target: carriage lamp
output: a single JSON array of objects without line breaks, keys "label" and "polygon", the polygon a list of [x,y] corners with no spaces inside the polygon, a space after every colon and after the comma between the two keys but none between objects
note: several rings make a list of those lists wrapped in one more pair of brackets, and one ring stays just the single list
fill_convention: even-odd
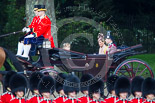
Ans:
[{"label": "carriage lamp", "polygon": [[46,48],[50,49],[51,47],[51,42],[47,39],[46,38],[43,42],[43,48]]}]

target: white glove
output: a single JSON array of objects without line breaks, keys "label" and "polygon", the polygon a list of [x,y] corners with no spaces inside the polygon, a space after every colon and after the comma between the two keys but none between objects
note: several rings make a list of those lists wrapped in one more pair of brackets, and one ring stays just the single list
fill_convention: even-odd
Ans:
[{"label": "white glove", "polygon": [[31,34],[25,37],[26,38],[33,38],[35,36]]},{"label": "white glove", "polygon": [[26,30],[26,34],[27,33],[31,31],[30,28],[27,28]]},{"label": "white glove", "polygon": [[22,32],[26,32],[27,33],[31,31],[30,28],[26,27],[25,26],[22,30]]},{"label": "white glove", "polygon": [[26,28],[27,29],[25,26],[22,30],[22,32],[26,32]]}]

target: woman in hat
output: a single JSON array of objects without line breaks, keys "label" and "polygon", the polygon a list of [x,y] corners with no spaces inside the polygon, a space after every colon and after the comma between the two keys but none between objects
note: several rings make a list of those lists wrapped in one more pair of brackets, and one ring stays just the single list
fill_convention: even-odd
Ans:
[{"label": "woman in hat", "polygon": [[64,91],[63,86],[64,82],[67,77],[67,74],[63,73],[59,73],[56,78],[56,91],[59,95],[57,98],[52,101],[52,103],[63,103],[65,101],[67,97]]},{"label": "woman in hat", "polygon": [[16,74],[12,76],[10,81],[10,85],[9,83],[11,90],[11,91],[14,95],[15,96],[12,100],[11,99],[9,103],[25,103],[26,101],[24,97],[25,93],[26,95],[28,84],[27,80],[24,75],[20,74]]},{"label": "woman in hat", "polygon": [[38,86],[39,93],[42,95],[42,100],[41,98],[40,103],[50,103],[53,101],[50,99],[50,95],[54,93],[55,89],[55,83],[54,79],[50,76],[46,76],[42,77],[42,78],[39,83]]},{"label": "woman in hat", "polygon": [[76,102],[81,103],[77,98],[77,96],[76,98],[78,91],[79,93],[80,87],[80,79],[75,75],[69,75],[66,79],[63,86],[64,91],[67,96],[67,99],[63,102],[66,103],[78,103]]},{"label": "woman in hat", "polygon": [[120,98],[115,102],[118,103],[129,103],[130,101],[129,102],[128,98],[130,95],[130,83],[129,79],[123,76],[121,77],[119,77],[116,81],[116,82],[114,86],[116,95]]},{"label": "woman in hat", "polygon": [[90,100],[88,89],[89,91],[90,82],[92,78],[93,80],[93,75],[89,74],[84,74],[81,78],[80,83],[81,81],[81,87],[80,85],[81,91],[83,94],[82,96],[78,98],[81,102],[82,103],[89,103],[91,99]]},{"label": "woman in hat", "polygon": [[106,103],[100,98],[103,97],[104,91],[104,83],[101,79],[97,78],[95,79],[94,80],[94,84],[93,81],[91,85],[90,83],[89,92],[89,97],[91,98],[90,103]]},{"label": "woman in hat", "polygon": [[111,76],[107,78],[106,86],[107,86],[108,93],[112,95],[111,96],[103,100],[107,103],[117,103],[115,102],[119,99],[118,98],[116,95],[114,87],[116,81],[119,77],[116,75],[111,75]]},{"label": "woman in hat", "polygon": [[9,85],[11,77],[17,73],[14,71],[8,71],[4,78],[4,80],[3,85],[5,86],[3,86],[6,91],[6,92],[1,95],[1,101],[4,103],[9,103],[12,98],[13,100],[14,96],[11,92],[10,86]]},{"label": "woman in hat", "polygon": [[145,97],[145,99],[144,103],[155,103],[155,99],[154,101],[155,97],[155,80],[153,78],[149,77],[145,79],[142,85],[142,94],[144,99]]},{"label": "woman in hat", "polygon": [[98,36],[98,43],[100,47],[99,50],[99,54],[106,54],[107,48],[109,48],[105,45],[105,41],[104,36],[102,33],[99,33]]},{"label": "woman in hat", "polygon": [[135,76],[137,77],[134,77],[131,83],[131,92],[134,97],[131,101],[135,103],[143,103],[142,92],[142,84],[144,80],[144,78],[140,76]]},{"label": "woman in hat", "polygon": [[44,75],[43,73],[39,72],[33,72],[30,77],[29,83],[30,85],[30,89],[32,93],[32,95],[27,101],[27,103],[40,103],[40,101],[42,98],[42,97],[39,93],[38,86],[39,82],[42,78]]}]

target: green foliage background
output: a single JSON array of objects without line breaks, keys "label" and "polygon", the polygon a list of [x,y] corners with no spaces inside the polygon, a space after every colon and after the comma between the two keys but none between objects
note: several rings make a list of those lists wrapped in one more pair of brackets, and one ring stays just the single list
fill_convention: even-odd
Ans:
[{"label": "green foliage background", "polygon": [[[154,27],[155,21],[155,0],[149,0],[149,2],[146,0],[83,0],[55,0],[55,11],[56,15],[57,23],[62,20],[66,18],[78,16],[85,17],[95,21],[102,25],[105,30],[111,30],[117,44],[118,45],[126,45],[130,46],[135,45],[141,43],[143,44],[145,50],[146,50],[150,53],[155,53],[155,25]],[[80,33],[84,35],[89,34],[93,34],[93,45],[89,43],[88,39],[83,37],[79,37],[72,41],[67,41],[71,43],[71,49],[77,51],[85,53],[94,53],[98,52],[97,36],[99,31],[94,28],[90,24],[82,22],[74,22],[65,25],[58,30],[58,43],[59,47],[60,47],[64,39],[70,35],[76,33]],[[0,0],[0,35],[12,32],[21,30],[25,26],[26,22],[25,9],[25,4],[26,0]],[[21,33],[21,34],[14,35],[2,38],[0,38],[0,46],[10,49],[15,52],[16,51],[18,38],[25,34]]]}]

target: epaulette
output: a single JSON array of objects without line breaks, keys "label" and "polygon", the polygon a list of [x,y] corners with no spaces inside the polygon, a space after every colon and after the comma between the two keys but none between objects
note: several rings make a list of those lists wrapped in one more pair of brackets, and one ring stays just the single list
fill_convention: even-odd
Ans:
[{"label": "epaulette", "polygon": [[5,92],[0,95],[2,96],[8,93],[9,92]]}]

